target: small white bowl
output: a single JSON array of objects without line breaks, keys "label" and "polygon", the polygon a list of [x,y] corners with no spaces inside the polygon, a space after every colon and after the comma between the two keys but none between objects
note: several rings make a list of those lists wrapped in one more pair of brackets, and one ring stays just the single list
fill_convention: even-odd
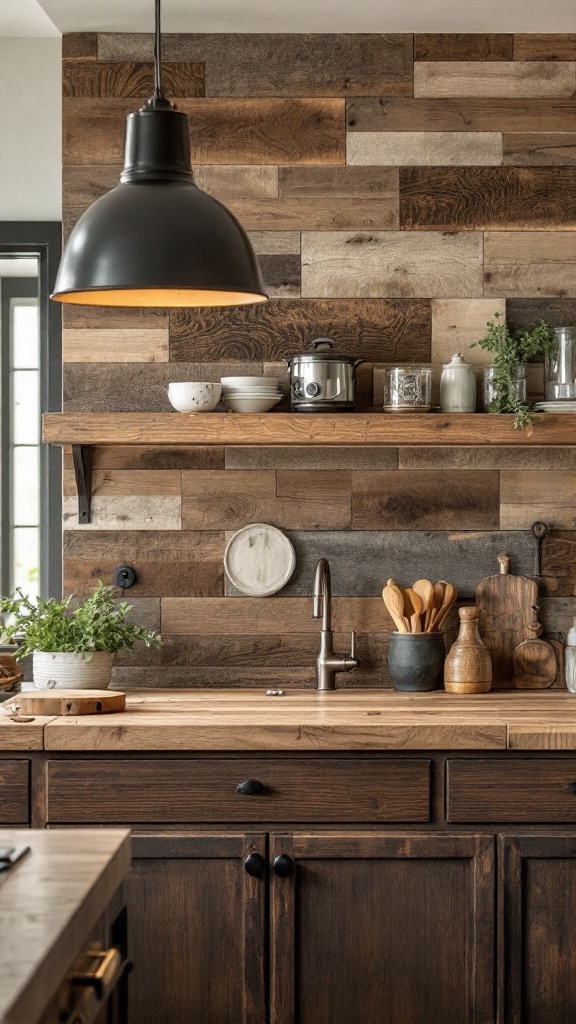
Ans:
[{"label": "small white bowl", "polygon": [[222,385],[218,383],[202,382],[173,382],[168,384],[168,394],[169,400],[174,409],[184,413],[214,410],[220,401],[222,390]]},{"label": "small white bowl", "polygon": [[281,396],[277,397],[241,397],[243,398],[225,396],[222,401],[233,411],[249,413],[264,412],[268,412],[281,401]]},{"label": "small white bowl", "polygon": [[267,377],[243,376],[238,377],[225,377],[221,378],[221,383],[225,388],[229,387],[240,388],[258,386],[271,386],[276,387],[279,382],[279,378]]}]

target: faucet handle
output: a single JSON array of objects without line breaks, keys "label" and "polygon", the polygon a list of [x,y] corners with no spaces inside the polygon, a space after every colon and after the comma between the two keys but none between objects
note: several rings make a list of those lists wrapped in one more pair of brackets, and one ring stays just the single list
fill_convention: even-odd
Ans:
[{"label": "faucet handle", "polygon": [[356,633],[353,629],[351,632],[350,656],[350,658],[355,659],[356,653],[355,649],[356,641]]}]

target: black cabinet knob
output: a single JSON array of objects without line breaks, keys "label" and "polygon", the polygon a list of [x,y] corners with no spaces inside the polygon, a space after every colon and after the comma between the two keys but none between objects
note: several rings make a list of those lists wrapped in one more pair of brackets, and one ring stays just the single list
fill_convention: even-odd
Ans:
[{"label": "black cabinet knob", "polygon": [[285,878],[291,873],[292,867],[292,860],[288,855],[280,854],[273,860],[273,869],[275,874],[280,877]]},{"label": "black cabinet knob", "polygon": [[264,788],[261,782],[257,780],[249,779],[238,784],[236,788],[236,792],[242,795],[256,795],[262,792]]},{"label": "black cabinet knob", "polygon": [[256,878],[262,877],[265,869],[265,863],[263,857],[256,853],[251,853],[246,858],[244,862],[244,868],[249,875]]}]

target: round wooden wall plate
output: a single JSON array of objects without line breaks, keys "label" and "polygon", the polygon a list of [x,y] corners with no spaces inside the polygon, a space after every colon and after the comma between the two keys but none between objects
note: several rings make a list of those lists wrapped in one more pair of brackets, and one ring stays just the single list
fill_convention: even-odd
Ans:
[{"label": "round wooden wall plate", "polygon": [[123,691],[97,690],[51,689],[49,690],[29,690],[15,695],[3,704],[8,710],[12,705],[17,713],[37,715],[50,715],[67,716],[120,712],[125,709],[126,695]]},{"label": "round wooden wall plate", "polygon": [[230,582],[243,593],[250,596],[269,596],[281,590],[289,581],[294,571],[296,563],[295,551],[292,544],[282,531],[270,525],[259,523],[255,523],[242,528],[229,540],[224,557],[224,567]]}]

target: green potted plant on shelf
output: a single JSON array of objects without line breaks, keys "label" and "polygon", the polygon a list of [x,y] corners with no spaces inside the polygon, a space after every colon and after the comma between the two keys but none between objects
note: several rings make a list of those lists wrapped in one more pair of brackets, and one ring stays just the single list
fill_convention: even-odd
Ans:
[{"label": "green potted plant on shelf", "polygon": [[528,329],[512,331],[500,313],[495,313],[493,320],[488,321],[486,334],[483,339],[472,344],[494,354],[493,364],[485,369],[484,405],[487,412],[494,413],[513,413],[515,417],[514,424],[516,428],[528,427],[532,421],[526,395],[526,363],[531,360],[544,359],[555,346],[554,330],[542,320]]},{"label": "green potted plant on shelf", "polygon": [[32,654],[34,683],[37,689],[57,687],[103,689],[110,685],[113,656],[123,648],[132,648],[137,640],[149,647],[160,645],[160,638],[156,632],[134,624],[126,620],[131,607],[127,602],[117,600],[115,588],[99,582],[93,593],[82,601],[72,604],[73,598],[69,597],[62,600],[38,598],[33,602],[18,588],[12,597],[0,599],[0,643],[10,643],[18,639],[19,645],[15,657],[20,660]]}]

